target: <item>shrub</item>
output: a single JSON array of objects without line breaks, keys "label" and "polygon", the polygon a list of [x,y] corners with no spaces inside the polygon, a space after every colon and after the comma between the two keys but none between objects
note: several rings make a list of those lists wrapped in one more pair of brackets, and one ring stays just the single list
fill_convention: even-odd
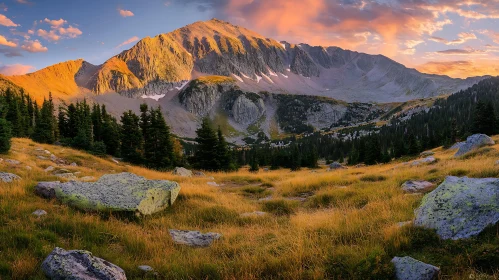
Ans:
[{"label": "shrub", "polygon": [[343,204],[343,205],[356,208],[361,208],[365,206],[369,201],[367,196],[351,191],[344,192],[340,192],[333,194],[323,194],[314,196],[307,202],[306,206],[310,208],[320,208],[337,207]]},{"label": "shrub", "polygon": [[266,201],[263,205],[263,210],[267,212],[272,213],[279,216],[285,216],[290,215],[294,213],[294,209],[293,205],[289,202],[284,200],[277,200],[273,201]]},{"label": "shrub", "polygon": [[485,244],[474,250],[471,254],[471,258],[473,262],[473,267],[479,270],[484,272],[493,273],[497,271],[499,262],[499,246],[490,244]]},{"label": "shrub", "polygon": [[360,178],[361,181],[368,182],[375,182],[384,181],[388,178],[386,176],[380,175],[365,175]]}]

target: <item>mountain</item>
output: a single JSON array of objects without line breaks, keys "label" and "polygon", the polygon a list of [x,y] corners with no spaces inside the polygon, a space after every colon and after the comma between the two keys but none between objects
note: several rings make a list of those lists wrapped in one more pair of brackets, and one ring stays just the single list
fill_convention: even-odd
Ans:
[{"label": "mountain", "polygon": [[464,89],[474,84],[483,78],[454,79],[444,76],[423,74],[381,55],[370,55],[346,50],[336,47],[324,47],[301,44],[296,45],[267,38],[249,30],[217,19],[204,22],[197,22],[166,34],[162,34],[152,38],[144,38],[131,48],[108,60],[104,64],[96,66],[82,60],[63,62],[28,75],[5,77],[34,95],[46,96],[50,90],[56,97],[66,99],[79,94],[91,92],[98,94],[116,92],[129,97],[150,96],[160,96],[169,91],[177,91],[185,82],[201,76],[210,75],[233,76],[243,90],[255,92],[263,91],[324,96],[346,101],[377,102],[405,101],[413,99],[451,93]]}]

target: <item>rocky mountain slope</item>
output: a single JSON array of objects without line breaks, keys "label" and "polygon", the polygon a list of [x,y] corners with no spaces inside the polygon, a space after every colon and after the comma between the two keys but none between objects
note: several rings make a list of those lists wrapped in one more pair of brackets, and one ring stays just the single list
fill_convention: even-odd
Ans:
[{"label": "rocky mountain slope", "polygon": [[270,92],[324,96],[346,101],[379,102],[406,101],[412,99],[452,93],[470,86],[483,78],[453,79],[445,76],[427,75],[406,67],[381,55],[371,55],[345,50],[335,47],[310,46],[306,44],[297,45],[270,39],[249,30],[217,19],[204,22],[197,22],[166,34],[162,34],[152,38],[144,38],[131,48],[97,66],[81,60],[64,62],[27,75],[7,77],[12,82],[24,88],[33,95],[45,96],[51,91],[57,98],[68,98],[80,93],[92,92],[98,94],[116,92],[129,97],[150,96],[160,97],[171,91],[177,91],[185,82],[201,76],[210,75],[233,76],[242,89],[253,92],[266,91]]}]

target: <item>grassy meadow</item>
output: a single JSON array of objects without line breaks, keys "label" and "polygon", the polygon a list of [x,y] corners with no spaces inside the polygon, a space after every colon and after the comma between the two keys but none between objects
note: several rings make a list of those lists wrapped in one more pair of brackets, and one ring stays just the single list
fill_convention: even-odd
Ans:
[{"label": "grassy meadow", "polygon": [[[393,268],[390,261],[394,256],[407,256],[441,267],[441,279],[497,279],[499,275],[499,225],[491,227],[476,238],[463,241],[442,241],[433,231],[411,226],[400,227],[398,223],[412,220],[423,195],[406,195],[399,187],[405,180],[420,179],[440,183],[449,175],[476,177],[499,177],[499,145],[482,149],[462,159],[452,159],[453,151],[435,150],[438,161],[430,165],[412,166],[403,162],[413,160],[408,158],[384,165],[346,169],[327,172],[326,168],[293,172],[284,169],[250,174],[245,168],[233,173],[208,173],[206,178],[185,178],[137,167],[113,163],[109,158],[100,158],[64,147],[37,144],[27,139],[14,139],[11,152],[2,159],[17,159],[23,163],[15,166],[0,162],[0,171],[18,174],[23,180],[13,183],[0,183],[0,279],[45,279],[40,266],[45,257],[57,246],[66,249],[84,249],[123,268],[129,279],[387,279],[393,278]],[[53,162],[38,159],[36,149],[41,147],[70,162],[76,162],[79,166],[64,168],[82,173],[78,176],[100,176],[107,173],[130,172],[152,179],[165,179],[178,181],[182,187],[179,197],[172,207],[161,213],[141,218],[85,213],[53,201],[44,200],[33,193],[36,182],[59,180],[43,171]],[[173,244],[167,229],[194,230],[223,233],[223,238],[207,248],[193,248]],[[241,214],[256,211],[269,212],[264,216],[242,218]],[[155,273],[146,274],[138,269],[138,265],[149,265],[155,269]],[[38,218],[30,213],[38,209],[46,210],[49,214]],[[208,186],[208,181],[216,181],[220,187]]]}]

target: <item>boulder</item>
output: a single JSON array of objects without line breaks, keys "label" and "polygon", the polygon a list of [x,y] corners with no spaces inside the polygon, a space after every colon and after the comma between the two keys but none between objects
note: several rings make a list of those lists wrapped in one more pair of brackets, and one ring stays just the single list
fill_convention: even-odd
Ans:
[{"label": "boulder", "polygon": [[89,280],[93,279],[106,280],[127,280],[124,270],[117,266],[103,259],[93,256],[91,252],[80,250],[67,251],[60,248],[55,248],[47,258],[42,262],[42,269],[46,276],[51,279],[80,280]]},{"label": "boulder", "polygon": [[21,178],[17,175],[10,173],[0,172],[0,181],[4,182],[5,183],[10,183],[19,180],[21,180]]},{"label": "boulder", "polygon": [[469,136],[464,144],[461,145],[458,150],[454,157],[459,157],[467,153],[480,148],[486,146],[494,145],[495,143],[489,136],[482,134],[474,134],[476,135]]},{"label": "boulder", "polygon": [[44,210],[39,209],[35,211],[32,213],[32,214],[39,217],[46,215],[47,215],[47,212]]},{"label": "boulder", "polygon": [[104,175],[97,182],[82,182],[72,181],[60,184],[55,189],[57,199],[64,203],[85,211],[135,212],[145,215],[156,213],[172,205],[176,199],[180,190],[180,186],[175,182],[163,180],[149,180],[131,173],[121,173],[119,174]]},{"label": "boulder", "polygon": [[35,187],[35,193],[39,196],[43,198],[50,199],[56,198],[56,196],[55,189],[58,188],[61,182],[60,181],[56,181],[54,182],[39,182]]},{"label": "boulder", "polygon": [[421,164],[429,164],[433,163],[437,161],[435,157],[431,156],[430,156],[423,159],[414,161],[411,164],[411,166],[417,166]]},{"label": "boulder", "polygon": [[423,193],[434,187],[434,184],[430,182],[426,181],[418,180],[414,180],[416,181],[408,181],[401,185],[403,191],[410,193]]},{"label": "boulder", "polygon": [[212,233],[212,232],[204,234],[198,231],[190,231],[170,229],[169,231],[172,238],[174,242],[178,244],[191,246],[194,247],[207,247],[211,245],[214,241],[219,239],[223,236],[218,233]]},{"label": "boulder", "polygon": [[21,162],[17,160],[10,159],[6,159],[8,160],[5,160],[5,162],[11,165],[17,165],[21,164]]},{"label": "boulder", "polygon": [[438,235],[444,239],[457,239],[468,238],[477,235],[484,230],[487,226],[496,224],[499,220],[499,179],[495,178],[481,179],[476,179],[464,177],[460,178],[450,176],[437,188],[423,198],[422,204],[415,212],[416,216],[414,225],[435,229]]},{"label": "boulder", "polygon": [[181,167],[176,167],[172,173],[174,175],[185,177],[191,177],[193,176],[193,172],[185,168]]},{"label": "boulder", "polygon": [[329,167],[330,170],[344,169],[345,167],[341,164],[338,162],[334,162],[330,164]]},{"label": "boulder", "polygon": [[440,272],[439,268],[422,262],[410,257],[395,257],[391,260],[395,267],[396,280],[430,280],[437,279]]},{"label": "boulder", "polygon": [[448,149],[451,150],[458,150],[466,143],[464,142],[458,142],[456,143]]}]

